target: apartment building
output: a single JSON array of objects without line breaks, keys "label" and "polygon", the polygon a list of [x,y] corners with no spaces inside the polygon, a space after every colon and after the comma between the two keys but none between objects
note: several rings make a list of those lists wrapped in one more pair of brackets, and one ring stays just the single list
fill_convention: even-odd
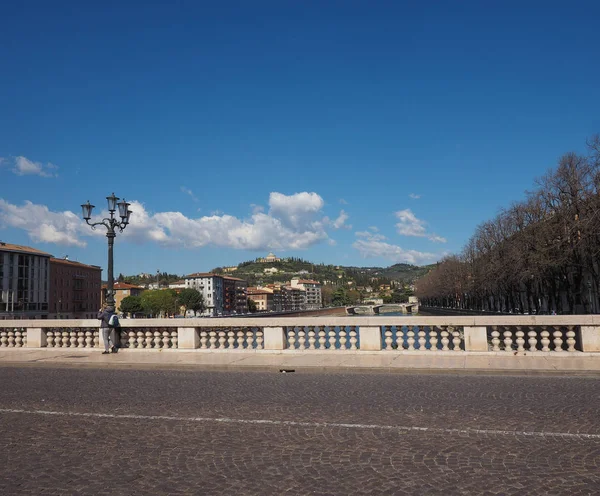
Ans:
[{"label": "apartment building", "polygon": [[49,273],[49,319],[84,319],[95,318],[101,305],[101,267],[72,261],[66,258],[50,258]]},{"label": "apartment building", "polygon": [[255,302],[257,311],[274,311],[274,290],[269,288],[261,287],[248,287],[247,292],[248,299]]},{"label": "apartment building", "polygon": [[0,242],[0,320],[11,319],[43,319],[48,318],[49,295],[50,261],[52,255],[30,247]]},{"label": "apartment building", "polygon": [[219,316],[223,314],[224,306],[223,276],[212,273],[195,273],[185,276],[185,288],[193,288],[199,291],[204,296],[205,310],[202,316]]},{"label": "apartment building", "polygon": [[322,296],[321,285],[318,281],[295,278],[291,280],[291,287],[302,289],[306,292],[305,310],[311,310],[320,309],[322,306]]},{"label": "apartment building", "polygon": [[247,301],[248,297],[247,292],[248,289],[246,281],[238,278],[227,276],[222,276],[223,280],[223,315],[243,314],[248,312],[248,305]]}]

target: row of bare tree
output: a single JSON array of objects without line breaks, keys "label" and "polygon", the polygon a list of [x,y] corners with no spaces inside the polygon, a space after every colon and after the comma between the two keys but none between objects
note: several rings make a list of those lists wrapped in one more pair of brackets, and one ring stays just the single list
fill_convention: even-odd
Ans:
[{"label": "row of bare tree", "polygon": [[585,313],[600,312],[597,296],[600,292],[600,174],[600,134],[588,140],[588,152],[585,156],[569,152],[559,160],[558,166],[536,181],[536,190],[527,193],[526,199],[503,210],[493,219],[479,226],[460,254],[444,258],[437,267],[416,282],[416,293],[422,305],[482,311],[524,313]]}]

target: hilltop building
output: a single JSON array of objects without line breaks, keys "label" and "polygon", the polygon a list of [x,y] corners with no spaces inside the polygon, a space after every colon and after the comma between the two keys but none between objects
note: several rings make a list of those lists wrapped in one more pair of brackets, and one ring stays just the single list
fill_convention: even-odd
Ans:
[{"label": "hilltop building", "polygon": [[280,262],[282,260],[281,259],[271,252],[266,256],[267,257],[257,259],[258,262],[261,263]]}]

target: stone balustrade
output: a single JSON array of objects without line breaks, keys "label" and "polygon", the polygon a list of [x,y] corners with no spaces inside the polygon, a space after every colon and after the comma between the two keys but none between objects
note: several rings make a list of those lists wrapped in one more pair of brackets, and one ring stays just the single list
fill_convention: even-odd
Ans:
[{"label": "stone balustrade", "polygon": [[[477,316],[421,317],[406,316],[348,317],[325,316],[319,317],[205,318],[195,319],[121,319],[120,335],[121,347],[126,350],[173,350],[192,349],[201,352],[265,351],[298,352],[358,352],[407,353],[510,353],[516,355],[525,355],[545,353],[563,353],[600,352],[600,315],[573,315],[569,316]],[[97,320],[0,320],[0,349],[33,348],[64,348],[95,349],[104,348]]]}]

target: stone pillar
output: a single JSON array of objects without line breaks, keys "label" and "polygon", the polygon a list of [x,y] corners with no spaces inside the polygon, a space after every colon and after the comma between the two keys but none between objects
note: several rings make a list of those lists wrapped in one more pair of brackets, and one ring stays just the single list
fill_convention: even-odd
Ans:
[{"label": "stone pillar", "polygon": [[27,332],[27,348],[38,348],[47,346],[47,339],[45,331],[41,328],[28,328],[26,332]]},{"label": "stone pillar", "polygon": [[282,350],[286,348],[286,344],[285,333],[283,327],[266,327],[263,329],[264,337],[264,350]]},{"label": "stone pillar", "polygon": [[193,327],[179,327],[178,330],[177,347],[180,349],[194,349],[199,348],[200,342],[199,334],[197,328]]},{"label": "stone pillar", "polygon": [[600,326],[581,326],[581,334],[582,352],[600,352]]},{"label": "stone pillar", "polygon": [[464,326],[464,335],[465,351],[488,351],[487,334],[487,328],[483,326],[474,327]]},{"label": "stone pillar", "polygon": [[101,349],[103,352],[105,348],[103,333],[102,328],[99,327],[98,330],[99,340],[98,349]]},{"label": "stone pillar", "polygon": [[359,326],[360,350],[365,351],[380,351],[382,348],[382,339],[381,328],[378,326]]}]

